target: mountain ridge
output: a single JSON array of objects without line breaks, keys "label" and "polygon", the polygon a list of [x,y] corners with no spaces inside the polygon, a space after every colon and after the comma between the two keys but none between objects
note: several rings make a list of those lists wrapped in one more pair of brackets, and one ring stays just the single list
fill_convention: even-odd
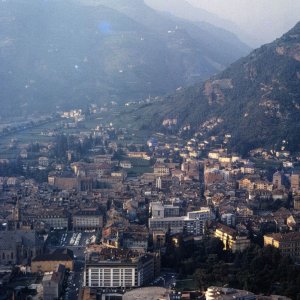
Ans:
[{"label": "mountain ridge", "polygon": [[[41,112],[55,111],[59,106],[62,110],[78,106],[84,107],[89,103],[101,103],[111,101],[124,101],[144,98],[150,95],[162,95],[170,92],[180,86],[186,86],[209,77],[239,57],[247,53],[247,47],[240,43],[242,50],[235,46],[236,41],[226,43],[219,38],[219,44],[223,44],[227,52],[216,51],[209,46],[209,40],[218,40],[216,36],[209,37],[209,31],[199,29],[200,35],[197,31],[197,25],[179,20],[167,18],[149,8],[141,1],[96,1],[80,0],[52,1],[34,0],[30,1],[18,0],[0,2],[0,61],[1,65],[0,80],[2,88],[1,100],[3,104],[2,117],[18,114],[29,114],[34,111]],[[103,5],[123,4],[124,9],[117,9]],[[159,31],[159,25],[164,25],[163,30]],[[134,19],[135,15],[140,15],[139,19]]]},{"label": "mountain ridge", "polygon": [[[285,149],[293,151],[300,151],[300,26],[300,21],[288,32],[278,39],[255,50],[245,57],[240,59],[224,70],[203,83],[185,89],[167,97],[159,105],[159,109],[155,108],[155,104],[146,107],[137,112],[141,115],[151,115],[147,118],[154,119],[150,125],[155,130],[178,132],[182,135],[200,134],[204,137],[229,134],[233,137],[228,145],[233,148],[245,152],[257,147],[268,147],[274,149]],[[176,118],[176,124],[168,128],[162,124],[166,118]],[[185,130],[190,126],[191,130]]]}]

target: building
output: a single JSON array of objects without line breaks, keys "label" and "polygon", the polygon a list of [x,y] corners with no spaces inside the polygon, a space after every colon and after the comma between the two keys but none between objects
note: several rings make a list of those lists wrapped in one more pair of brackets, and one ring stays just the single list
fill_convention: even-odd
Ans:
[{"label": "building", "polygon": [[210,169],[206,169],[204,173],[204,178],[205,186],[207,187],[214,184],[222,182],[224,179],[224,175],[222,171],[218,169],[214,168]]},{"label": "building", "polygon": [[55,210],[51,210],[49,211],[43,211],[41,215],[37,215],[37,220],[41,221],[47,224],[50,228],[57,229],[69,229],[69,224],[70,222],[68,214],[64,211]]},{"label": "building", "polygon": [[297,192],[299,191],[300,183],[300,175],[299,173],[295,173],[291,175],[291,189],[293,192]]},{"label": "building", "polygon": [[148,248],[148,233],[147,235],[143,234],[128,232],[124,232],[122,236],[122,243],[124,248],[139,252],[146,252]]},{"label": "building", "polygon": [[128,154],[127,154],[129,158],[142,158],[140,159],[150,160],[149,154],[148,156],[146,152],[128,152]]},{"label": "building", "polygon": [[13,231],[0,231],[0,265],[28,263],[32,258],[39,254],[43,252],[44,241],[38,236],[36,232],[32,230],[28,231],[18,230]]},{"label": "building", "polygon": [[149,206],[149,209],[151,214],[153,218],[160,217],[164,218],[167,217],[176,217],[180,216],[180,208],[179,206],[171,205],[165,205],[160,202],[151,202]]},{"label": "building", "polygon": [[45,274],[42,281],[43,289],[43,299],[46,300],[50,300],[59,299],[60,296],[63,289],[63,285],[65,273],[65,269],[63,265],[58,265],[55,271],[45,273]]},{"label": "building", "polygon": [[57,188],[61,190],[71,190],[75,189],[76,190],[80,190],[80,180],[74,175],[68,175],[70,174],[65,175],[61,175],[49,174],[48,179],[48,184]]},{"label": "building", "polygon": [[71,164],[71,167],[75,175],[81,177],[87,177],[100,178],[105,175],[109,175],[109,174],[111,170],[111,165],[107,163],[103,162],[104,163],[88,163],[80,162],[76,162]]},{"label": "building", "polygon": [[31,265],[31,269],[33,273],[41,272],[45,273],[46,272],[50,272],[54,271],[57,267],[58,265],[62,265],[67,269],[68,269],[73,272],[74,266],[74,260],[73,253],[71,250],[67,249],[56,249],[54,252],[46,254],[42,254],[38,255],[32,259]]},{"label": "building", "polygon": [[294,194],[294,209],[296,210],[300,210],[300,194],[296,194],[295,196]]},{"label": "building", "polygon": [[87,209],[79,211],[73,215],[73,230],[77,231],[78,230],[99,230],[103,228],[103,215],[98,209],[94,208],[92,209]]},{"label": "building", "polygon": [[46,168],[49,166],[49,159],[46,157],[39,157],[38,162],[39,166]]},{"label": "building", "polygon": [[162,163],[156,163],[154,166],[154,174],[158,176],[166,176],[170,175],[170,168],[166,165]]},{"label": "building", "polygon": [[121,161],[120,163],[120,167],[126,169],[131,169],[132,167],[132,165],[130,161]]},{"label": "building", "polygon": [[230,288],[212,286],[210,287],[209,287],[205,293],[205,296],[206,300],[229,300],[233,299],[238,300],[257,300],[256,295],[250,292],[243,290],[238,290],[231,288]]},{"label": "building", "polygon": [[241,252],[243,251],[250,246],[250,240],[244,235],[240,235],[236,230],[232,228],[222,224],[218,224],[214,234],[215,237],[220,239],[223,242],[224,246],[224,250],[230,250],[234,253],[237,252]]},{"label": "building", "polygon": [[236,221],[236,217],[235,214],[229,213],[225,213],[227,214],[222,214],[221,217],[221,221],[227,225],[230,226],[235,226]]},{"label": "building", "polygon": [[206,222],[212,218],[211,212],[209,208],[202,208],[198,211],[188,212],[187,216],[169,217],[164,217],[164,215],[159,216],[158,214],[152,216],[149,220],[149,230],[153,232],[154,231],[161,231],[166,232],[170,231],[172,234],[179,233],[183,233],[197,235],[203,235],[205,227]]},{"label": "building", "polygon": [[266,235],[264,237],[264,246],[266,246],[270,245],[274,247],[279,249],[283,256],[284,255],[289,256],[293,259],[298,262],[300,262],[300,232],[292,232],[288,233],[277,233]]},{"label": "building", "polygon": [[278,171],[274,173],[273,176],[273,185],[275,189],[280,189],[282,186],[282,176],[281,172]]},{"label": "building", "polygon": [[165,232],[165,233],[169,231],[169,229],[172,234],[178,233],[182,233],[184,230],[185,221],[184,223],[185,216],[180,216],[182,217],[169,217],[165,218],[161,217],[154,218],[150,218],[148,222],[149,222],[149,230],[152,231],[161,231]]},{"label": "building", "polygon": [[104,287],[108,288],[115,287],[121,287],[130,288],[142,286],[150,282],[154,279],[155,269],[155,259],[153,255],[147,254],[141,255],[136,252],[128,250],[112,248],[103,248],[98,252],[92,252],[87,256],[86,261],[84,275],[84,285],[90,287]]}]

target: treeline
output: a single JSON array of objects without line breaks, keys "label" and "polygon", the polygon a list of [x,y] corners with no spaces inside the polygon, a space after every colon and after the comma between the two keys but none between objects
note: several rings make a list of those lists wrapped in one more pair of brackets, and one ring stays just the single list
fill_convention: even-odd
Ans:
[{"label": "treeline", "polygon": [[174,267],[182,279],[192,276],[199,289],[204,290],[213,285],[220,286],[228,285],[230,287],[247,290],[257,294],[263,294],[267,295],[274,294],[284,295],[294,299],[300,299],[300,266],[296,265],[290,257],[282,256],[278,249],[270,246],[262,248],[256,245],[250,247],[242,253],[234,253],[223,250],[223,243],[219,240],[215,238],[206,237],[202,241],[195,243],[191,241],[186,242],[179,238],[178,243],[174,244],[171,238],[167,238],[167,247],[162,259],[163,267]]}]

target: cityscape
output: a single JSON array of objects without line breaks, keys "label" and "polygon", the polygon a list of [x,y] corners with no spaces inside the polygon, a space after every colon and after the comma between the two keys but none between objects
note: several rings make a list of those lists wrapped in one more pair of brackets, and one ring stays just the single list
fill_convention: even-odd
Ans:
[{"label": "cityscape", "polygon": [[[67,300],[186,300],[190,299],[207,300],[300,300],[300,22],[279,35],[276,40],[265,45],[254,43],[254,35],[246,44],[244,35],[220,18],[196,5],[196,1],[169,1],[165,4],[151,0],[81,1],[39,1],[8,0],[0,2],[0,59],[4,71],[0,73],[1,94],[0,133],[0,299]],[[44,41],[44,27],[38,28],[34,20],[38,18],[50,33]],[[39,44],[38,57],[28,62],[34,46]],[[24,30],[25,45],[17,32],[19,24]],[[24,46],[25,52],[15,61],[11,58]],[[86,26],[76,27],[73,15]],[[263,34],[257,34],[257,39],[264,40]],[[97,55],[106,58],[99,63]],[[65,63],[72,63],[72,72]],[[88,48],[94,43],[97,50]],[[34,78],[27,81],[22,76]]]}]

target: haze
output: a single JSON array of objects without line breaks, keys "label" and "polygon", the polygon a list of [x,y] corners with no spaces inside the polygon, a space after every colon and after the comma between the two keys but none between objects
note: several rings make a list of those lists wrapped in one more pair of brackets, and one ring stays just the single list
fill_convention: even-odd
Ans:
[{"label": "haze", "polygon": [[[246,42],[253,47],[256,47],[269,42],[279,37],[291,28],[300,20],[300,1],[296,0],[224,0],[186,0],[191,4],[214,14],[219,17],[235,23],[240,28],[234,28],[227,26],[227,28],[234,32],[245,42]],[[147,3],[151,2],[155,4],[157,9],[161,5],[165,10],[165,6],[163,3],[159,4],[159,2],[163,2],[165,1],[146,0]],[[179,1],[174,1],[178,6]],[[206,19],[205,21],[210,21]]]}]

